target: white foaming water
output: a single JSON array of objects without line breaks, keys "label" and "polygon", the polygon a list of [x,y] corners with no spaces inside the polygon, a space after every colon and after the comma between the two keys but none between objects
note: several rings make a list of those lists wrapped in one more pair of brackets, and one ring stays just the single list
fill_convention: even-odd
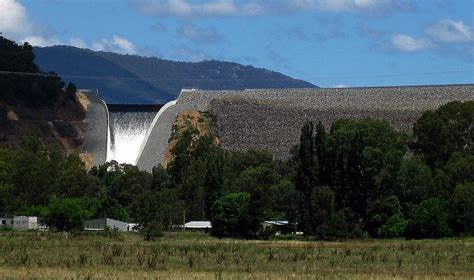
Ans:
[{"label": "white foaming water", "polygon": [[157,112],[111,112],[110,114],[109,133],[107,157],[107,161],[115,160],[119,163],[136,164],[137,159],[141,145],[145,138],[156,113]]}]

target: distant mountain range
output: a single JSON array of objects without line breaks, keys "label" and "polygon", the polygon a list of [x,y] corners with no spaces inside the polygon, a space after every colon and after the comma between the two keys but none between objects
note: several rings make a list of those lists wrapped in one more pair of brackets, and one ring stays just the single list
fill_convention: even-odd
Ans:
[{"label": "distant mountain range", "polygon": [[152,57],[143,57],[135,55],[124,55],[107,52],[100,52],[68,46],[54,46],[52,47],[34,47],[35,61],[42,71],[53,71],[60,74],[65,81],[70,81],[76,84],[77,88],[88,89],[98,89],[101,96],[106,102],[119,104],[126,103],[162,103],[176,99],[182,88],[194,88],[215,90],[234,89],[232,90],[257,88],[313,88],[317,86],[305,81],[294,79],[277,72],[231,62],[211,61],[204,61],[195,63],[170,61]]}]

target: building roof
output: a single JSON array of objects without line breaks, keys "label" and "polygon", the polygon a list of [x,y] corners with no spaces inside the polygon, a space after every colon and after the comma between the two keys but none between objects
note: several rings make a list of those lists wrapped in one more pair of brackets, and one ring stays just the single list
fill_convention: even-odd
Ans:
[{"label": "building roof", "polygon": [[212,228],[211,222],[209,221],[191,221],[187,223],[186,222],[184,226],[185,228],[196,229],[201,229]]},{"label": "building roof", "polygon": [[287,221],[264,221],[265,224],[267,224],[279,226],[285,226],[289,224],[289,222]]}]

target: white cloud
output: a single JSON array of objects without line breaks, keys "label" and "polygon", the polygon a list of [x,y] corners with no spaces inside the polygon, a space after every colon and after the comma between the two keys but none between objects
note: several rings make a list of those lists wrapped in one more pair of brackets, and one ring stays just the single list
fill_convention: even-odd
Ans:
[{"label": "white cloud", "polygon": [[28,17],[25,7],[17,0],[0,0],[0,31],[8,38],[21,42],[28,42],[34,46],[48,46],[61,44],[61,41],[55,36],[45,27],[40,24],[32,22]]},{"label": "white cloud", "polygon": [[145,14],[154,16],[187,17],[193,16],[198,17],[240,16],[252,16],[302,13],[314,11],[329,11],[366,12],[378,14],[392,11],[407,10],[413,9],[412,4],[406,0],[271,0],[204,0],[199,2],[188,0],[129,0],[129,5],[133,8]]},{"label": "white cloud", "polygon": [[428,36],[437,42],[450,43],[468,42],[474,40],[474,32],[473,28],[467,25],[461,21],[455,21],[450,19],[446,19],[438,22],[426,28],[425,31]]},{"label": "white cloud", "polygon": [[222,41],[223,39],[221,35],[215,29],[211,28],[202,28],[196,27],[192,25],[184,25],[177,31],[181,34],[188,39],[189,39],[197,43],[217,43]]},{"label": "white cloud", "polygon": [[46,38],[39,36],[26,36],[19,41],[23,42],[27,42],[33,46],[44,47],[48,46],[59,45],[63,44],[60,39],[56,38],[57,37]]},{"label": "white cloud", "polygon": [[392,36],[392,37],[390,41],[390,46],[394,49],[404,52],[414,52],[432,47],[433,46],[431,42],[423,38],[414,38],[405,34],[397,33]]},{"label": "white cloud", "polygon": [[80,38],[72,38],[69,40],[69,44],[72,46],[79,48],[87,48],[87,44]]},{"label": "white cloud", "polygon": [[7,35],[10,34],[18,35],[19,34],[25,34],[29,32],[31,28],[31,24],[28,20],[25,8],[18,2],[15,0],[0,0],[0,31]]},{"label": "white cloud", "polygon": [[350,87],[344,84],[338,84],[330,87],[333,88],[347,88]]},{"label": "white cloud", "polygon": [[112,38],[103,38],[97,42],[93,42],[90,47],[92,50],[99,51],[108,51],[115,52],[123,54],[136,54],[135,47],[133,43],[127,39],[119,36],[117,35],[113,35]]}]

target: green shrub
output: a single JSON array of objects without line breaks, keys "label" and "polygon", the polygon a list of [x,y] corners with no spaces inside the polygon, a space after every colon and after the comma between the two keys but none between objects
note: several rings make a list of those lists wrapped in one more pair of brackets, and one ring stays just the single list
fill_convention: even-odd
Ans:
[{"label": "green shrub", "polygon": [[449,236],[451,234],[451,230],[447,223],[447,214],[440,199],[436,198],[432,198],[425,200],[418,205],[414,207],[410,214],[410,218],[405,235],[408,238],[437,238]]},{"label": "green shrub", "polygon": [[395,216],[390,217],[386,223],[381,227],[378,230],[378,236],[382,238],[395,238],[403,236],[404,233],[406,229],[408,222],[402,217],[398,215],[393,215]]}]

